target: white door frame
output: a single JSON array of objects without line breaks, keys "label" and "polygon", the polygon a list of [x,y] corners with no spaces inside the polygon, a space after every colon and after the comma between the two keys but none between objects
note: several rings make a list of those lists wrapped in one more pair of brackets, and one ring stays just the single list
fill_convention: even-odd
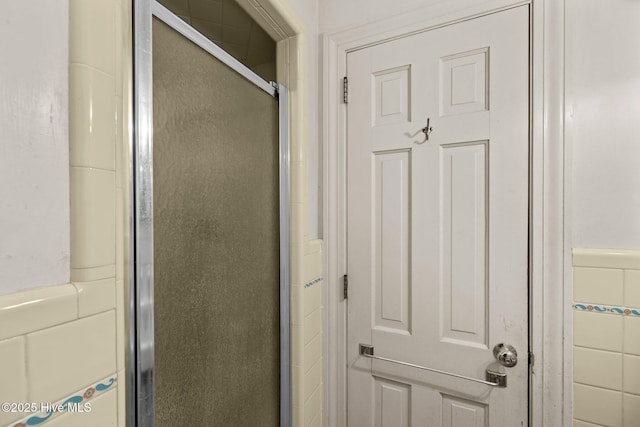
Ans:
[{"label": "white door frame", "polygon": [[440,3],[423,9],[322,37],[323,90],[322,119],[324,157],[323,180],[325,260],[324,317],[324,426],[346,427],[346,305],[342,291],[342,278],[346,271],[346,205],[345,176],[346,107],[342,100],[342,79],[346,74],[346,56],[350,51],[520,5],[530,5],[530,76],[530,142],[530,343],[534,359],[530,387],[530,427],[571,426],[571,379],[570,228],[564,219],[568,211],[565,207],[569,188],[564,142],[564,0],[485,0],[454,0]]}]

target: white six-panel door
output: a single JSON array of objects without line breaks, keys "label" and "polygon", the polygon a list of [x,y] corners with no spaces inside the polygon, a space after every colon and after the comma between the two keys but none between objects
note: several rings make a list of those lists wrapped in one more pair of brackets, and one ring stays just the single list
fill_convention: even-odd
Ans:
[{"label": "white six-panel door", "polygon": [[[528,293],[529,9],[523,6],[348,53],[349,102],[347,108],[347,264],[350,286],[348,304],[348,426],[377,426],[514,427],[528,424]],[[497,388],[450,376],[359,356],[359,343],[374,345],[375,355],[483,380],[488,367],[507,373],[508,387]],[[493,347],[502,342],[515,346],[520,358],[516,367],[506,368],[495,363]],[[426,142],[422,131],[428,120],[432,129]]]}]

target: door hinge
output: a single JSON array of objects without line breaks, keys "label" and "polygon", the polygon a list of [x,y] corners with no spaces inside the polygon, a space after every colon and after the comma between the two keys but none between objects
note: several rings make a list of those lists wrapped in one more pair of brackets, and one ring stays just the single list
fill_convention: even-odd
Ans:
[{"label": "door hinge", "polygon": [[529,352],[528,355],[528,362],[530,367],[533,367],[534,363],[534,354],[531,352]]},{"label": "door hinge", "polygon": [[348,298],[348,276],[345,274],[343,277],[343,298],[346,299]]},{"label": "door hinge", "polygon": [[348,79],[345,75],[345,77],[343,77],[343,102],[344,104],[348,104]]}]

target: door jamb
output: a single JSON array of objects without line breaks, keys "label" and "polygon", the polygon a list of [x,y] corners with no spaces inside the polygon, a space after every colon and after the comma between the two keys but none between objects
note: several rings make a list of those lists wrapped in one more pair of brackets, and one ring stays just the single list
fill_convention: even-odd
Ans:
[{"label": "door jamb", "polygon": [[480,4],[471,0],[461,0],[453,2],[445,2],[413,12],[322,36],[322,95],[323,189],[325,257],[324,318],[325,341],[323,348],[325,364],[324,377],[324,425],[340,427],[347,424],[346,353],[346,303],[342,295],[342,279],[346,271],[346,107],[342,100],[342,77],[346,75],[346,53],[376,44],[518,6],[529,5],[530,9],[530,240],[529,244],[530,318],[530,350],[535,358],[531,368],[529,402],[529,426],[570,425],[572,412],[571,392],[570,227],[565,220],[569,186],[565,169],[569,168],[565,155],[564,138],[564,0],[489,0]]}]

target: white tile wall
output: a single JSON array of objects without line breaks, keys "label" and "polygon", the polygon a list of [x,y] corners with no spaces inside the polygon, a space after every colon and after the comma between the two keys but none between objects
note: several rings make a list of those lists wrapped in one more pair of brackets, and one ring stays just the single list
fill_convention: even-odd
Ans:
[{"label": "white tile wall", "polygon": [[305,404],[320,385],[322,381],[322,373],[323,371],[322,360],[320,357],[316,362],[305,374],[304,387],[304,398]]},{"label": "white tile wall", "polygon": [[575,347],[573,355],[574,367],[574,381],[578,383],[616,390],[621,390],[623,384],[622,371],[623,373],[622,353],[603,351],[579,347]]},{"label": "white tile wall", "polygon": [[313,420],[319,416],[322,411],[323,393],[321,387],[317,387],[313,393],[305,403],[305,409],[304,426],[308,426],[312,425]]},{"label": "white tile wall", "polygon": [[[129,225],[125,225],[125,215],[127,218],[130,216],[125,214],[125,189],[117,187],[117,181],[116,183],[116,246],[115,250],[116,260],[116,279],[121,282],[124,278],[125,270],[125,235],[124,237],[125,229]],[[116,178],[122,174],[116,173]],[[128,203],[126,203],[126,204],[128,208]]]},{"label": "white tile wall", "polygon": [[620,352],[623,346],[623,323],[624,319],[620,316],[608,315],[590,312],[574,311],[574,345],[583,347]]},{"label": "white tile wall", "polygon": [[118,399],[117,404],[118,417],[118,421],[117,425],[122,427],[126,427],[126,386],[125,388],[126,381],[125,370],[118,371],[118,376],[119,380],[117,388]]},{"label": "white tile wall", "polygon": [[116,347],[117,345],[116,364],[119,371],[125,368],[125,356],[127,349],[127,325],[125,322],[126,317],[125,314],[125,308],[127,305],[128,297],[125,293],[124,285],[123,281],[118,281],[116,284],[116,328],[117,340]]},{"label": "white tile wall", "polygon": [[[26,365],[25,362],[25,341],[24,337],[16,337],[0,342],[0,402],[27,402],[27,397]],[[22,414],[0,411],[0,426],[20,418]]]},{"label": "white tile wall", "polygon": [[[115,265],[115,172],[99,169],[73,166],[71,170],[71,213],[72,229],[71,238],[72,260],[72,268],[83,269],[108,265]],[[72,276],[72,280],[78,279]]]},{"label": "white tile wall", "polygon": [[115,350],[115,311],[110,311],[26,335],[26,361],[28,368],[28,397],[30,401],[39,402],[53,401],[116,372]]},{"label": "white tile wall", "polygon": [[628,394],[624,394],[623,399],[624,412],[623,413],[624,423],[624,427],[637,427],[640,423],[640,396]]},{"label": "white tile wall", "polygon": [[298,271],[302,284],[294,285],[292,291],[292,352],[294,397],[293,401],[294,409],[294,425],[306,427],[322,421],[322,384],[323,370],[322,347],[322,318],[323,314],[322,299],[322,246],[320,241],[312,241],[306,243],[303,248],[302,261]]},{"label": "white tile wall", "polygon": [[640,317],[625,317],[624,320],[624,345],[625,353],[629,354],[638,355],[640,356]]},{"label": "white tile wall", "polygon": [[574,417],[577,419],[611,427],[622,427],[622,392],[615,391],[578,384],[574,384]]},{"label": "white tile wall", "polygon": [[311,368],[322,356],[322,342],[323,334],[317,334],[309,343],[305,345],[304,350],[304,358],[305,372],[308,372]]},{"label": "white tile wall", "polygon": [[598,426],[623,427],[640,426],[640,345],[640,317],[634,313],[640,311],[640,251],[574,250],[573,265],[574,327],[573,376],[574,385],[573,408],[574,427],[587,427]]},{"label": "white tile wall", "polygon": [[[77,287],[70,284],[29,290],[14,294],[0,296],[0,323],[3,327],[3,334],[13,336],[0,341],[0,402],[56,402],[116,372],[114,280],[81,284]],[[106,418],[100,415],[103,404],[98,404],[96,415],[91,418],[79,418],[66,424],[59,420],[56,425],[82,425],[81,422],[92,422],[84,425],[107,426],[115,423],[101,424]],[[15,421],[30,414],[22,413],[0,413],[0,425]],[[106,404],[102,413],[112,412],[115,417],[116,408]],[[106,304],[111,307],[104,312]],[[62,416],[65,420],[72,417]]]},{"label": "white tile wall", "polygon": [[116,302],[116,283],[115,278],[106,279],[90,282],[79,282],[74,284],[78,292],[78,313],[79,317],[84,317],[106,311],[114,309]]},{"label": "white tile wall", "polygon": [[[624,386],[623,390],[628,393],[632,393],[640,396],[640,357],[628,355],[624,355]],[[640,418],[638,422],[640,425]]]},{"label": "white tile wall", "polygon": [[96,280],[100,280],[106,278],[115,277],[116,273],[116,264],[109,264],[103,266],[84,268],[72,268],[71,271],[72,280],[76,282],[87,282]]},{"label": "white tile wall", "polygon": [[71,64],[79,63],[91,66],[111,76],[115,76],[115,18],[116,2],[112,0],[70,0],[70,48],[69,59]]},{"label": "white tile wall", "polygon": [[70,69],[70,140],[79,142],[70,146],[70,161],[72,165],[109,170],[115,170],[115,145],[116,105],[114,101],[115,85],[113,77],[103,72],[83,64],[71,64]]},{"label": "white tile wall", "polygon": [[0,296],[0,339],[10,338],[51,326],[77,319],[78,295],[73,285],[68,285],[51,286]]},{"label": "white tile wall", "polygon": [[318,413],[314,419],[310,422],[309,427],[321,427],[322,425],[322,414],[320,413]]},{"label": "white tile wall", "polygon": [[291,304],[291,321],[292,325],[301,326],[304,324],[304,308],[303,304],[296,303],[302,300],[304,293],[304,287],[297,285],[291,285],[291,300],[297,302]]},{"label": "white tile wall", "polygon": [[625,270],[624,283],[624,305],[631,307],[640,307],[640,270]]},{"label": "white tile wall", "polygon": [[578,420],[574,420],[573,423],[573,427],[603,427],[596,424],[594,424]]},{"label": "white tile wall", "polygon": [[304,350],[305,346],[301,343],[304,339],[303,327],[302,324],[293,324],[291,327],[291,335],[295,340],[292,339],[292,365],[295,367],[299,367],[301,368],[304,364]]},{"label": "white tile wall", "polygon": [[623,304],[623,279],[624,271],[619,269],[595,268],[575,267],[573,272],[574,276],[574,283],[578,283],[581,285],[574,287],[574,301],[579,302],[596,302],[602,304],[606,304],[619,305]]}]

